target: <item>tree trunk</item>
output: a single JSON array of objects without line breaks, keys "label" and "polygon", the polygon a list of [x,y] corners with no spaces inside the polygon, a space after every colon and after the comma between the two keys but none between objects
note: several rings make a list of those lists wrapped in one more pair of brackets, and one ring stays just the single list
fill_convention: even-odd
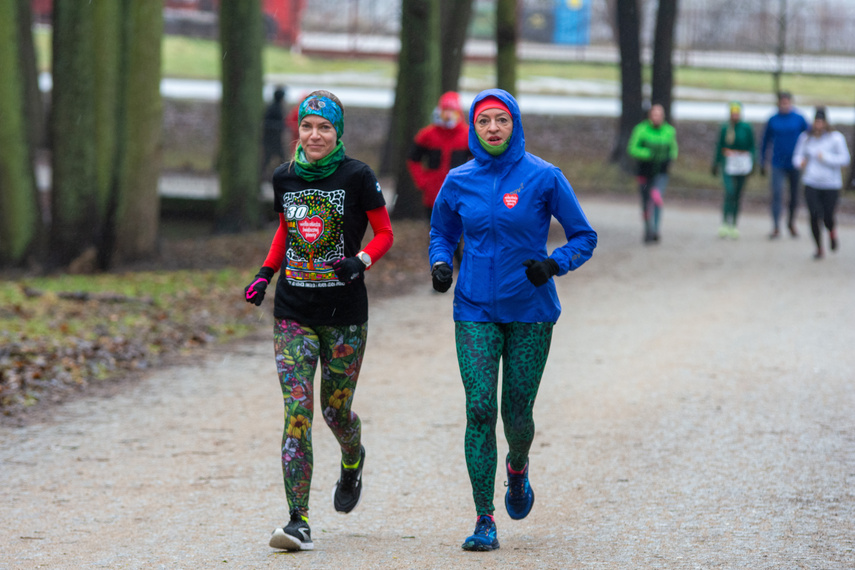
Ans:
[{"label": "tree trunk", "polygon": [[443,0],[441,6],[441,85],[440,92],[459,91],[459,80],[465,59],[464,50],[468,28],[472,12],[473,0]]},{"label": "tree trunk", "polygon": [[119,91],[120,107],[118,115],[117,148],[121,151],[111,193],[111,205],[115,205],[115,212],[111,207],[110,226],[118,229],[110,235],[115,237],[112,262],[137,260],[156,254],[160,211],[158,184],[160,169],[160,143],[162,119],[162,102],[160,92],[161,68],[161,48],[163,32],[162,0],[125,0],[126,13],[124,38],[119,71]]},{"label": "tree trunk", "polygon": [[0,135],[0,196],[0,264],[20,264],[28,254],[39,231],[39,217],[31,156],[28,143],[23,84],[19,51],[18,0],[0,0],[0,79]]},{"label": "tree trunk", "polygon": [[496,60],[497,86],[516,96],[517,40],[517,0],[497,0],[496,7],[496,41],[497,53]]},{"label": "tree trunk", "polygon": [[25,88],[25,113],[28,127],[27,131],[31,154],[35,157],[35,151],[44,144],[46,138],[44,109],[42,96],[38,83],[38,73],[37,60],[32,31],[33,26],[32,13],[30,8],[31,4],[29,0],[17,0],[18,8],[17,20],[18,24],[18,38],[19,54],[22,77]]},{"label": "tree trunk", "polygon": [[216,231],[226,233],[231,233],[258,228],[261,222],[260,183],[259,175],[261,128],[263,109],[262,85],[263,81],[262,59],[263,37],[263,23],[260,0],[223,0],[220,5],[220,38],[222,61],[222,91],[219,163],[220,197],[217,203]]},{"label": "tree trunk", "polygon": [[406,159],[414,137],[420,128],[427,124],[439,97],[440,77],[440,43],[439,28],[440,12],[438,3],[433,0],[402,0],[401,41],[395,99],[391,124],[385,171],[394,173],[396,188],[396,198],[392,214],[394,219],[417,219],[423,216],[420,194],[412,180],[406,167]]},{"label": "tree trunk", "polygon": [[52,220],[47,262],[50,267],[66,266],[97,241],[101,225],[98,215],[96,164],[96,146],[94,137],[95,115],[95,83],[94,68],[93,5],[88,2],[55,2],[53,9],[53,80],[51,126],[53,176],[51,199]]},{"label": "tree trunk", "polygon": [[673,53],[674,31],[678,8],[678,0],[659,0],[654,43],[652,82],[652,102],[662,104],[667,120],[671,121],[672,92],[673,84]]},{"label": "tree trunk", "polygon": [[626,169],[629,165],[627,159],[627,144],[632,130],[643,118],[642,82],[639,33],[639,16],[637,0],[623,0],[618,2],[616,11],[619,49],[620,53],[621,87],[621,113],[616,141],[611,158],[613,162],[620,162]]},{"label": "tree trunk", "polygon": [[120,167],[120,159],[122,152],[118,145],[119,109],[121,102],[120,89],[122,58],[123,51],[122,38],[126,37],[130,27],[124,10],[126,0],[117,0],[109,2],[98,2],[93,4],[94,27],[95,123],[96,165],[98,212],[101,219],[106,219],[111,188],[113,184],[114,171]]}]

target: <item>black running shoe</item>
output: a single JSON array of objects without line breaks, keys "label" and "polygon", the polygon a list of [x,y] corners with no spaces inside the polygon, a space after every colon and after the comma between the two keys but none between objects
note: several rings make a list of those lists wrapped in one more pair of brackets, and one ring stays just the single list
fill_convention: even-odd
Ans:
[{"label": "black running shoe", "polygon": [[335,485],[333,491],[333,502],[335,510],[343,514],[347,514],[357,507],[361,499],[362,485],[362,472],[364,464],[365,454],[364,446],[360,446],[360,458],[358,467],[349,470],[342,465],[340,478]]},{"label": "black running shoe", "polygon": [[273,532],[269,542],[269,547],[291,551],[313,550],[310,527],[300,514],[299,509],[293,508],[290,514],[291,518],[289,523],[285,527],[275,529]]}]

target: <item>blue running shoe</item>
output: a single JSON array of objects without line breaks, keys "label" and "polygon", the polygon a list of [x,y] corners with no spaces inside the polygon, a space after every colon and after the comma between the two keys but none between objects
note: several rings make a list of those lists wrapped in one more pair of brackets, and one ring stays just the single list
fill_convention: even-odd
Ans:
[{"label": "blue running shoe", "polygon": [[481,515],[477,520],[474,533],[466,539],[462,546],[463,549],[469,551],[491,551],[499,548],[499,542],[497,538],[497,531],[495,523],[492,517],[488,515]]},{"label": "blue running shoe", "polygon": [[505,498],[505,504],[507,512],[511,519],[518,520],[524,519],[530,512],[533,506],[535,497],[534,492],[530,485],[528,475],[529,466],[527,462],[522,473],[516,473],[512,472],[509,461],[506,460],[506,464],[508,481],[506,482],[507,490]]}]

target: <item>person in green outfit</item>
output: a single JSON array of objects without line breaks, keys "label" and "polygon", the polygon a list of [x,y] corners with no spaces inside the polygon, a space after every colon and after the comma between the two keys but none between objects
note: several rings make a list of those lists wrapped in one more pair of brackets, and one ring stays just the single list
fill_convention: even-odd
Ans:
[{"label": "person in green outfit", "polygon": [[678,151],[675,128],[665,121],[665,112],[662,104],[653,104],[649,110],[648,117],[633,129],[628,144],[628,154],[637,162],[637,173],[644,225],[644,243],[658,242],[660,238],[659,231],[663,198],[669,179],[668,168],[671,161],[677,159]]},{"label": "person in green outfit", "polygon": [[737,223],[743,189],[748,176],[753,172],[756,159],[755,140],[752,125],[742,120],[742,104],[735,101],[729,104],[730,120],[721,126],[711,170],[713,176],[717,176],[721,173],[724,188],[723,221],[718,233],[720,237],[737,239],[739,235]]}]

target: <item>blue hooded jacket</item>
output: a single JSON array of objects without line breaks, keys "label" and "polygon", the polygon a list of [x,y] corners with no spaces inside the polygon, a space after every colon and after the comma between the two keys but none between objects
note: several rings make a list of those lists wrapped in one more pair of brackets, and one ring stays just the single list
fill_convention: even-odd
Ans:
[{"label": "blue hooded jacket", "polygon": [[[454,252],[462,233],[464,240],[463,258],[455,289],[454,320],[480,322],[556,322],[562,310],[553,280],[538,288],[527,279],[523,262],[529,259],[542,262],[547,256],[546,244],[552,217],[557,218],[564,230],[567,243],[554,250],[550,257],[558,263],[559,276],[576,269],[591,257],[597,242],[597,235],[587,220],[569,183],[559,168],[527,152],[518,103],[508,92],[496,88],[480,92],[470,107],[469,146],[474,159],[450,171],[438,195],[431,218],[430,263],[445,262],[451,265]],[[480,144],[474,125],[474,110],[479,101],[490,96],[496,97],[507,106],[513,118],[513,130],[507,150],[493,157]]]}]

